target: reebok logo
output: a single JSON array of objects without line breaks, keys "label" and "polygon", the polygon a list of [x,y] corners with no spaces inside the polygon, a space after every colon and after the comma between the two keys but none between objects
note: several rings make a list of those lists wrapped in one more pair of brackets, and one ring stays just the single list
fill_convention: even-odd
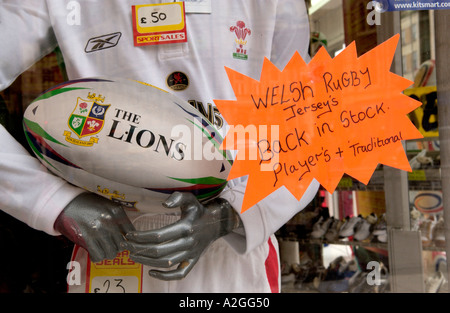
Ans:
[{"label": "reebok logo", "polygon": [[117,45],[119,40],[121,36],[121,32],[115,32],[117,33],[113,33],[96,37],[89,39],[85,48],[85,52],[88,53],[105,49],[111,48]]}]

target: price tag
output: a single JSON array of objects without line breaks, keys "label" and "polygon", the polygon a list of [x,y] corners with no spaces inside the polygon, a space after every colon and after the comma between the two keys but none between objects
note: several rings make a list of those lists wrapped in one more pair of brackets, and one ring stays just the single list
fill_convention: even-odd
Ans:
[{"label": "price tag", "polygon": [[408,179],[414,181],[426,181],[427,179],[426,175],[425,170],[415,170],[409,173],[408,174]]},{"label": "price tag", "polygon": [[184,2],[174,2],[172,3],[138,5],[132,6],[132,13],[134,45],[136,46],[151,45],[187,42],[186,30]]},{"label": "price tag", "polygon": [[91,282],[91,292],[94,293],[140,293],[139,286],[139,280],[137,277],[129,276],[99,276],[93,278]]},{"label": "price tag", "polygon": [[116,256],[113,260],[105,260],[101,262],[95,263],[88,260],[87,275],[87,284],[86,288],[89,293],[140,293],[142,290],[142,264],[135,263],[134,261],[129,258],[129,251],[123,251]]}]

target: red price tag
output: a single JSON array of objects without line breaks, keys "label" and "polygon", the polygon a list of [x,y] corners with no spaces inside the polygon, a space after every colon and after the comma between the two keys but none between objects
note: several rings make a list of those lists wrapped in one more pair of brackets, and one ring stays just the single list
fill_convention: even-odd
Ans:
[{"label": "red price tag", "polygon": [[176,43],[187,41],[184,2],[174,2],[172,3],[138,5],[132,6],[133,35],[135,46],[152,45]]}]

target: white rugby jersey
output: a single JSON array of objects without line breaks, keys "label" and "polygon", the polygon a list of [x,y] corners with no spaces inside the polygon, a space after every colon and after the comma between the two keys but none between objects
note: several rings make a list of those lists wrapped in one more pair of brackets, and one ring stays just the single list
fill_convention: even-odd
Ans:
[{"label": "white rugby jersey", "polygon": [[[297,0],[210,0],[210,12],[196,13],[195,1],[186,1],[186,42],[158,45],[135,46],[133,38],[132,5],[159,3],[168,1],[130,0],[109,0],[105,1],[81,0],[2,0],[0,10],[0,90],[7,88],[15,78],[58,45],[63,54],[69,79],[99,76],[117,76],[143,81],[169,91],[186,100],[201,111],[220,130],[224,131],[226,122],[215,107],[213,99],[233,100],[235,97],[224,68],[228,67],[253,78],[259,80],[264,57],[268,58],[282,70],[296,50],[308,61],[309,29],[308,18],[304,2]],[[34,228],[56,235],[53,225],[56,218],[70,200],[74,198],[81,190],[48,173],[35,158],[30,156],[0,127],[0,208]],[[299,202],[284,186],[241,215],[245,230],[245,236],[235,233],[227,236],[228,242],[241,254],[267,241],[271,235],[312,200],[317,191],[319,185],[315,180]],[[245,178],[231,182],[222,194],[239,213],[245,190]]]}]

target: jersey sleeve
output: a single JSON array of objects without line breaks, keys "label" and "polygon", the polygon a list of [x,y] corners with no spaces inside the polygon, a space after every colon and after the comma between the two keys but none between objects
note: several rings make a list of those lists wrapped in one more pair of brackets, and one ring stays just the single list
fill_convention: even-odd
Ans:
[{"label": "jersey sleeve", "polygon": [[23,0],[19,1],[9,0],[0,0],[0,43],[2,47],[0,50],[0,90],[4,90],[24,71],[30,67],[37,61],[52,51],[56,47],[57,42],[52,30],[45,0]]},{"label": "jersey sleeve", "polygon": [[[296,214],[306,207],[315,197],[320,186],[317,181],[313,180],[301,199],[297,200],[284,186],[272,193],[253,207],[240,214],[244,227],[243,231],[230,233],[225,238],[238,253],[247,253],[259,245],[265,243],[273,234]],[[275,27],[272,46],[271,61],[281,70],[285,67],[296,51],[301,55],[305,62],[309,62],[310,58],[308,52],[310,39],[309,20],[304,1],[296,0],[278,0]],[[230,182],[229,188],[222,193],[221,197],[226,198],[239,213],[242,205],[247,179],[241,178]]]},{"label": "jersey sleeve", "polygon": [[[283,186],[244,212],[239,214],[244,227],[224,237],[233,248],[239,253],[243,254],[249,252],[258,246],[266,242],[270,237],[296,214],[306,207],[312,201],[316,195],[320,185],[316,180],[312,182],[299,201]],[[228,201],[235,209],[239,213],[242,206],[246,184],[246,179],[242,178],[229,182],[230,186],[220,196]]]},{"label": "jersey sleeve", "polygon": [[2,178],[0,181],[0,208],[7,213],[35,229],[43,231],[51,235],[58,235],[53,226],[56,219],[66,205],[82,191],[50,173],[46,169],[36,158],[32,156],[0,125],[0,174]]},{"label": "jersey sleeve", "polygon": [[[72,186],[47,171],[35,157],[31,156],[0,124],[0,209],[32,227],[52,235],[59,234],[53,229],[54,221],[67,204],[77,195],[83,191]],[[4,90],[23,72],[56,47],[56,40],[53,35],[45,1],[37,0],[0,0],[0,90]]]},{"label": "jersey sleeve", "polygon": [[309,52],[310,38],[309,18],[304,1],[294,0],[279,0],[277,5],[276,20],[272,44],[271,62],[281,70],[285,67],[296,51],[302,56],[307,64],[310,60]]}]

